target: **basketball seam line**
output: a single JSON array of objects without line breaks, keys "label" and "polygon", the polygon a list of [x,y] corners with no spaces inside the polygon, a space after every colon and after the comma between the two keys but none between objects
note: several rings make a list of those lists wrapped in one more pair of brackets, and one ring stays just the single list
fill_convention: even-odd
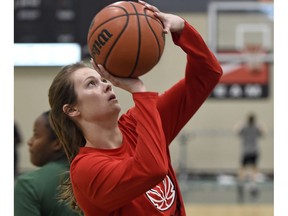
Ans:
[{"label": "basketball seam line", "polygon": [[96,31],[103,25],[108,22],[109,22],[114,19],[118,19],[116,18],[132,15],[141,16],[145,16],[146,18],[148,17],[153,19],[159,23],[159,25],[163,26],[162,25],[162,23],[160,23],[158,19],[152,16],[143,14],[127,14],[129,13],[121,15],[120,15],[109,19],[102,23],[98,25],[98,27],[91,33],[89,39],[88,37],[88,42],[94,34],[95,32]]},{"label": "basketball seam line", "polygon": [[[106,68],[106,64],[107,60],[115,45],[115,43],[116,45],[118,41],[125,30],[126,29],[129,22],[129,18],[130,20],[129,16],[127,16],[127,14],[128,14],[125,8],[120,8],[123,9],[126,13],[126,17],[127,17],[125,25],[124,26],[123,28],[117,37],[114,42],[111,46],[105,58],[104,65],[103,64],[104,68]],[[112,71],[108,71],[113,75],[115,75]]]},{"label": "basketball seam line", "polygon": [[[161,49],[159,41],[156,34],[154,30],[151,26],[151,25],[147,17],[148,16],[145,17],[148,25],[153,34],[157,44],[158,48],[158,58],[157,63],[160,59],[161,55],[160,56],[161,50],[159,49]],[[144,11],[145,13],[146,15],[146,11]]]},{"label": "basketball seam line", "polygon": [[136,68],[138,64],[140,52],[141,46],[141,32],[140,28],[141,30],[140,22],[138,14],[138,10],[137,12],[135,5],[134,4],[130,2],[130,3],[134,9],[136,13],[137,17],[138,29],[138,45],[137,54],[134,65],[128,77],[131,77],[135,72]]}]

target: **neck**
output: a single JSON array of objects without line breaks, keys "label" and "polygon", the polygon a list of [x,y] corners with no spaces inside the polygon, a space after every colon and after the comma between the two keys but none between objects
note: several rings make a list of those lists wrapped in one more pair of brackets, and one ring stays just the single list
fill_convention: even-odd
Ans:
[{"label": "neck", "polygon": [[83,132],[86,139],[86,147],[92,147],[102,149],[114,149],[120,147],[122,143],[122,134],[119,128],[118,127],[118,123],[115,125],[104,125],[106,126],[100,125],[102,126],[96,125],[89,125],[91,126],[85,128]]},{"label": "neck", "polygon": [[68,162],[68,160],[64,151],[65,150],[62,150],[58,152],[54,152],[56,153],[50,158],[49,162],[56,161],[62,159],[67,159]]}]

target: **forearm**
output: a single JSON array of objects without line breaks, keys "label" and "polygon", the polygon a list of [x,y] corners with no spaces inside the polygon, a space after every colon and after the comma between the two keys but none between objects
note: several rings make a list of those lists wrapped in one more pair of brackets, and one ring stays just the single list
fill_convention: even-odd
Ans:
[{"label": "forearm", "polygon": [[185,78],[177,83],[160,96],[157,106],[162,120],[163,127],[168,144],[172,141],[182,128],[197,111],[210,94],[212,90],[218,82],[222,74],[221,66],[213,54],[207,46],[199,33],[191,26],[186,21],[184,28],[179,35],[179,33],[172,33],[173,40],[176,45],[180,46],[187,55],[187,61],[185,74]]},{"label": "forearm", "polygon": [[[210,50],[206,44],[202,37],[196,29],[187,22],[185,20],[185,26],[181,33],[172,33],[172,37],[173,41],[176,45],[181,47],[181,48],[187,55],[187,66],[186,71],[186,76],[190,74],[187,73],[203,73],[207,72],[211,73],[216,73],[218,78],[220,78],[222,74],[222,69],[218,61],[214,55]],[[217,78],[215,82],[219,82]]]}]

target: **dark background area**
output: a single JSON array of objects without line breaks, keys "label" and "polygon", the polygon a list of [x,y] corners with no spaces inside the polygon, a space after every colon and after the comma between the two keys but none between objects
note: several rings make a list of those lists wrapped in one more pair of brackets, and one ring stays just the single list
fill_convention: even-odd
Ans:
[{"label": "dark background area", "polygon": [[[58,43],[75,42],[80,44],[82,48],[82,57],[87,57],[88,53],[86,43],[87,32],[91,21],[97,12],[101,10],[104,7],[116,1],[112,0],[98,1],[100,0],[20,0],[14,0],[14,43]],[[208,3],[213,0],[153,0],[145,1],[158,7],[165,12],[176,12],[207,13]]]}]

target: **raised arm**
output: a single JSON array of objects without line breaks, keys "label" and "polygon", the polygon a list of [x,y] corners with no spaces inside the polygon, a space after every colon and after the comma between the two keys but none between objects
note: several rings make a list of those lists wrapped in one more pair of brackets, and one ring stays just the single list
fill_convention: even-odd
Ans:
[{"label": "raised arm", "polygon": [[162,120],[163,128],[166,138],[168,146],[179,132],[200,107],[210,94],[211,92],[218,82],[222,74],[221,66],[213,54],[208,48],[201,36],[194,28],[185,21],[184,29],[180,32],[172,32],[173,41],[176,45],[180,46],[187,55],[187,60],[185,78],[181,80],[160,96],[157,106]]}]

